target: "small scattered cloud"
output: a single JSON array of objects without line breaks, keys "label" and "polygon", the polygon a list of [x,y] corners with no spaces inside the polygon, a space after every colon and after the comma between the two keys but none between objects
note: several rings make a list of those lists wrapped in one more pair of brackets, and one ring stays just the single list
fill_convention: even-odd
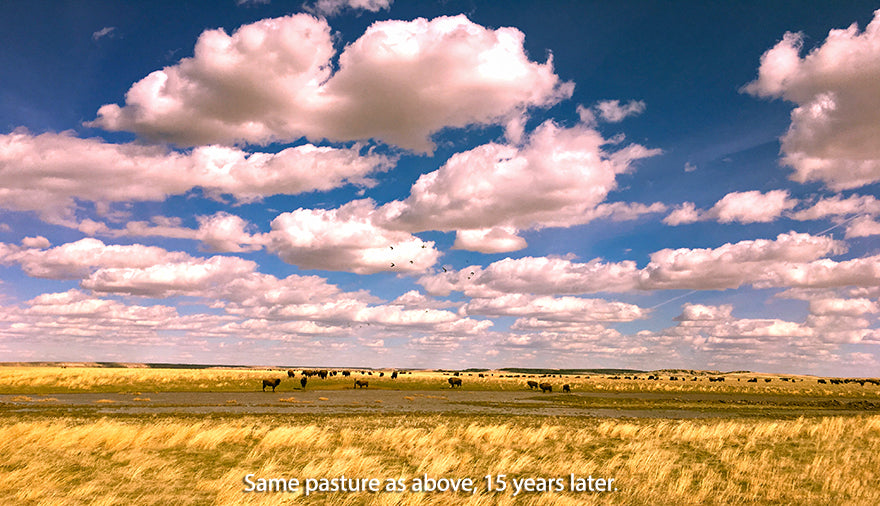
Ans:
[{"label": "small scattered cloud", "polygon": [[103,38],[113,38],[116,33],[116,27],[105,27],[97,31],[93,32],[92,37],[93,41],[97,41]]},{"label": "small scattered cloud", "polygon": [[605,122],[616,123],[620,122],[625,118],[638,115],[645,111],[646,105],[644,101],[631,100],[625,104],[621,104],[620,100],[605,100],[597,103],[593,108]]},{"label": "small scattered cloud", "polygon": [[390,9],[393,0],[316,0],[315,2],[303,4],[303,8],[307,11],[322,16],[329,17],[337,15],[347,10],[376,12]]},{"label": "small scattered cloud", "polygon": [[787,190],[773,190],[765,193],[757,191],[733,192],[726,195],[711,208],[707,210],[698,210],[693,203],[686,202],[677,207],[664,219],[662,223],[673,226],[701,221],[716,221],[720,223],[730,223],[737,222],[742,224],[765,223],[773,221],[798,204],[798,200],[791,198]]}]

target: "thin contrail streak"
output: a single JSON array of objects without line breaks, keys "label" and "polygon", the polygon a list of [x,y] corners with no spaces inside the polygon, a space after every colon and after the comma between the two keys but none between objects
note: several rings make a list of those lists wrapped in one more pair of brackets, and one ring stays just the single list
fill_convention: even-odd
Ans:
[{"label": "thin contrail streak", "polygon": [[859,214],[854,216],[835,225],[816,234],[817,235],[821,235],[826,233],[840,226],[852,221],[857,218],[864,216],[868,216]]},{"label": "thin contrail streak", "polygon": [[654,309],[668,303],[676,300],[690,295],[697,292],[699,290],[693,290],[689,292],[672,298],[649,308],[650,309]]}]

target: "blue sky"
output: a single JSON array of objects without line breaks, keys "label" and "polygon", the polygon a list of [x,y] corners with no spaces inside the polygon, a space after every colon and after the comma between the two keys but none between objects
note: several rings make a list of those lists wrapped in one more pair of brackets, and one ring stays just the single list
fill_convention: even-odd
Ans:
[{"label": "blue sky", "polygon": [[0,360],[77,360],[400,367],[579,367],[684,368],[874,376],[880,374],[880,202],[876,197],[880,180],[880,18],[871,2],[822,3],[774,2],[649,4],[644,2],[414,2],[322,0],[318,2],[6,3],[0,9]]}]

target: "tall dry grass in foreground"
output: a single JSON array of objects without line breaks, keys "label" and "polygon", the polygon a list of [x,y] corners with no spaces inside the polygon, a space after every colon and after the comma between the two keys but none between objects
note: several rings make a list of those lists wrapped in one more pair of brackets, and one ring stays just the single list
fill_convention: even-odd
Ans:
[{"label": "tall dry grass in foreground", "polygon": [[[674,420],[533,419],[463,418],[434,416],[311,418],[249,417],[214,420],[176,417],[146,419],[0,419],[0,504],[276,504],[285,503],[326,504],[549,504],[880,504],[880,416],[823,418],[780,421],[747,419],[686,421]],[[453,493],[402,493],[312,495],[308,498],[288,493],[244,493],[243,476],[253,473],[256,478],[393,478],[411,479],[427,473],[430,477],[475,478],[480,492],[472,496]],[[482,476],[502,473],[509,477],[566,478],[571,474],[615,479],[618,492],[594,493],[486,493]]]}]

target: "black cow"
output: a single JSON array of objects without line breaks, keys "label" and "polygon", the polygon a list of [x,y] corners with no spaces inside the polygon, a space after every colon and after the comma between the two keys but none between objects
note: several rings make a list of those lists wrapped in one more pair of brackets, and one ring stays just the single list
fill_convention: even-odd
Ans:
[{"label": "black cow", "polygon": [[562,388],[564,393],[571,393],[571,388],[569,384],[564,384]]},{"label": "black cow", "polygon": [[449,377],[448,381],[452,389],[453,388],[457,386],[460,387],[462,386],[462,382],[461,378],[453,377]]},{"label": "black cow", "polygon": [[302,389],[305,389],[307,384],[307,377],[303,376],[300,381]]},{"label": "black cow", "polygon": [[391,379],[396,379],[398,377],[398,373],[397,371],[393,371],[391,375]]},{"label": "black cow", "polygon": [[357,388],[367,388],[368,386],[368,381],[364,380],[358,380],[356,379],[354,383],[354,387]]},{"label": "black cow", "polygon": [[280,384],[281,380],[281,379],[277,378],[273,380],[270,380],[266,379],[262,380],[262,389],[264,392],[266,387],[271,387],[273,392],[274,392],[276,387]]},{"label": "black cow", "polygon": [[548,383],[541,383],[539,386],[543,392],[541,393],[552,392],[552,385]]},{"label": "black cow", "polygon": [[288,370],[287,373],[289,378],[291,378],[295,377],[296,374],[295,371],[291,370]]},{"label": "black cow", "polygon": [[527,382],[527,384],[530,389],[534,389],[538,388],[538,383],[535,381],[534,381],[531,380]]}]

